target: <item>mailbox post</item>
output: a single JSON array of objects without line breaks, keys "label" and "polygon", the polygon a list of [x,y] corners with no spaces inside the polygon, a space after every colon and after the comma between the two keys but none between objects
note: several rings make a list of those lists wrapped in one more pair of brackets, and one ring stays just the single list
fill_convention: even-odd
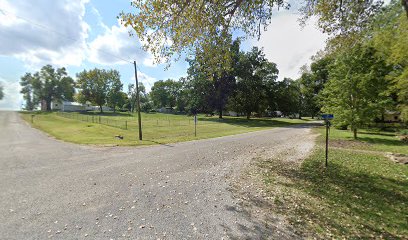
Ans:
[{"label": "mailbox post", "polygon": [[334,118],[333,114],[322,114],[322,119],[324,119],[326,128],[326,141],[325,158],[325,166],[327,169],[328,165],[328,150],[329,136],[329,132],[330,126],[331,124],[329,120],[333,119]]}]

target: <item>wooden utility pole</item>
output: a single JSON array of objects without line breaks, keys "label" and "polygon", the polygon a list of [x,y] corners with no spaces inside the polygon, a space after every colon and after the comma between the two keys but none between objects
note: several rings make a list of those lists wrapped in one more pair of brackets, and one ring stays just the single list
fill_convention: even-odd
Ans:
[{"label": "wooden utility pole", "polygon": [[139,88],[138,81],[137,72],[137,68],[136,61],[134,61],[135,76],[136,86],[136,90],[137,106],[138,118],[139,136],[139,140],[142,140],[142,130],[141,119],[140,102]]}]

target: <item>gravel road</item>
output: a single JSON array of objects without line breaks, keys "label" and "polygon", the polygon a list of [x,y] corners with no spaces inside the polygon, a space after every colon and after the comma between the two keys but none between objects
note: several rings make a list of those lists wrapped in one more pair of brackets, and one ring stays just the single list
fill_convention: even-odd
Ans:
[{"label": "gravel road", "polygon": [[309,127],[303,126],[280,128],[219,138],[147,147],[96,147],[82,146],[58,141],[29,126],[15,112],[0,112],[0,239],[209,239],[220,239],[241,238],[260,239],[260,222],[253,221],[240,211],[240,205],[229,190],[229,184],[254,157],[286,153],[302,156],[312,149],[314,140]]}]

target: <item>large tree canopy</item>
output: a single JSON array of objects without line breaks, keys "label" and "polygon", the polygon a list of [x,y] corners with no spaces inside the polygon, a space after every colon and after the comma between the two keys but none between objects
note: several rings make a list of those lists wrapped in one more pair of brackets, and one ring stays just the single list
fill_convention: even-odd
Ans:
[{"label": "large tree canopy", "polygon": [[135,9],[135,13],[121,13],[120,18],[125,26],[129,26],[133,28],[138,36],[144,44],[145,48],[154,54],[156,60],[164,59],[168,62],[175,54],[188,53],[186,54],[200,52],[212,57],[214,63],[229,63],[231,57],[229,56],[230,36],[234,29],[238,29],[244,32],[249,36],[255,36],[259,35],[264,26],[269,25],[274,7],[282,7],[289,6],[282,0],[222,0],[218,1],[200,0],[195,1],[173,0],[150,0],[146,1],[133,1],[132,5]]},{"label": "large tree canopy", "polygon": [[88,71],[86,70],[77,74],[77,86],[80,90],[77,97],[79,102],[84,103],[88,101],[99,106],[102,113],[103,107],[107,103],[112,106],[117,106],[120,102],[122,86],[120,79],[120,73],[116,70],[110,70],[98,69],[97,68]]},{"label": "large tree canopy", "polygon": [[40,71],[33,74],[27,72],[21,79],[20,84],[22,88],[21,92],[26,102],[26,109],[33,110],[39,103],[41,101],[45,102],[46,106],[46,110],[51,110],[51,102],[54,101],[68,100],[72,100],[75,91],[74,86],[74,81],[67,73],[65,68],[54,69],[51,65],[47,65],[42,67]]},{"label": "large tree canopy", "polygon": [[[211,56],[213,60],[211,64],[214,69],[218,67],[228,68],[231,63],[231,56],[229,51],[230,37],[234,30],[242,31],[246,37],[260,36],[262,30],[269,25],[274,9],[290,7],[286,0],[220,0],[216,1],[206,0],[198,0],[194,1],[186,0],[135,0],[130,4],[135,8],[134,12],[128,13],[122,12],[119,17],[121,21],[125,26],[133,28],[135,33],[144,44],[144,48],[153,54],[157,62],[163,60],[168,62],[175,56],[179,56],[183,53]],[[377,0],[305,0],[301,9],[304,15],[303,21],[313,16],[317,16],[319,24],[322,30],[331,34],[339,34],[357,31],[366,26],[370,18],[379,11],[384,2]],[[407,7],[407,0],[401,0],[403,5]]]}]

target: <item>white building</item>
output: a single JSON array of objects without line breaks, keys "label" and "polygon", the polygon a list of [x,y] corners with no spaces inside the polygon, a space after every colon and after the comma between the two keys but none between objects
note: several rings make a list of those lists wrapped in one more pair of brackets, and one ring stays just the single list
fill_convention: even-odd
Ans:
[{"label": "white building", "polygon": [[[51,110],[59,110],[65,112],[71,112],[90,111],[98,111],[100,110],[99,106],[95,106],[91,105],[88,101],[86,104],[82,104],[77,102],[61,101],[62,102],[52,102],[51,105]],[[111,111],[112,109],[106,106],[103,106],[102,109],[104,111]]]}]

